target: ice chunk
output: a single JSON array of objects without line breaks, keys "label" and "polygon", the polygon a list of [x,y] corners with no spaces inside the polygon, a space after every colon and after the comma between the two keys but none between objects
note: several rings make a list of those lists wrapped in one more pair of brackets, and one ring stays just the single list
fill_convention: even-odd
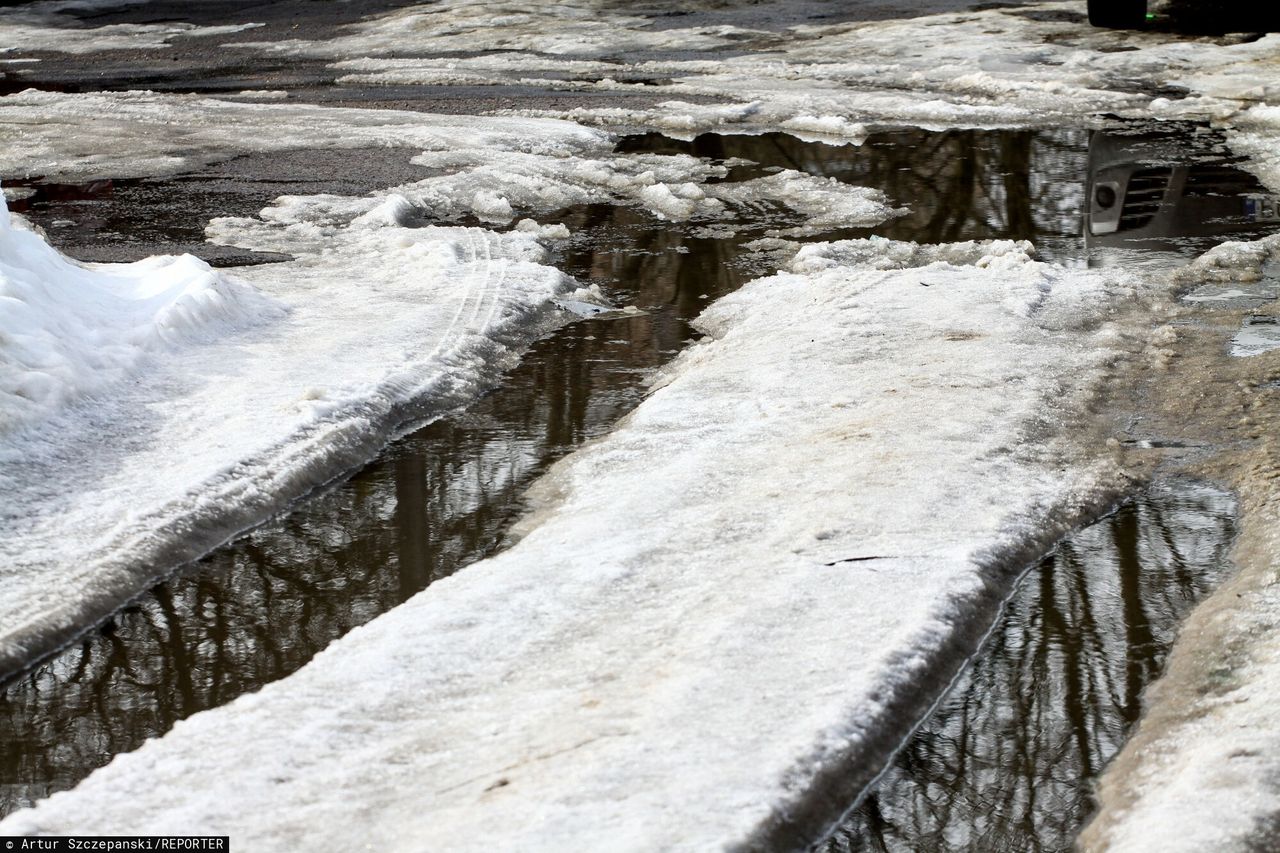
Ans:
[{"label": "ice chunk", "polygon": [[543,239],[554,240],[561,240],[568,239],[571,235],[567,226],[562,223],[544,225],[538,223],[534,220],[526,218],[519,221],[516,225],[515,230],[533,234]]},{"label": "ice chunk", "polygon": [[1034,257],[1035,249],[1028,241],[972,241],[936,245],[886,240],[878,237],[863,239],[802,245],[789,264],[792,272],[809,273],[846,266],[865,266],[885,270],[924,266],[938,262],[982,267],[1026,264]]},{"label": "ice chunk", "polygon": [[708,187],[708,192],[714,197],[740,208],[771,204],[779,204],[802,216],[804,224],[780,230],[779,234],[792,236],[809,235],[836,229],[873,225],[907,212],[907,208],[894,208],[889,205],[887,197],[880,191],[847,184],[832,178],[824,178],[793,170],[785,170],[769,176],[739,183],[723,183]]}]

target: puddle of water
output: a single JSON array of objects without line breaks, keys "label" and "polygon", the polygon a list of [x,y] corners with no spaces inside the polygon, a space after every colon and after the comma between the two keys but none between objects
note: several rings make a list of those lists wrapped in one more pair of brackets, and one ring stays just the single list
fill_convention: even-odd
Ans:
[{"label": "puddle of water", "polygon": [[871,133],[860,146],[805,142],[780,132],[747,137],[704,134],[686,142],[651,134],[624,138],[618,149],[687,154],[721,160],[743,157],[756,165],[732,167],[726,180],[744,180],[763,176],[780,168],[793,169],[883,191],[894,204],[910,207],[909,214],[874,228],[846,229],[819,236],[825,240],[877,236],[928,243],[989,239],[1025,239],[1034,241],[1045,259],[1069,263],[1083,260],[1080,219],[1083,202],[1089,131],[1073,129],[1049,131],[969,130],[930,131],[909,128]]},{"label": "puddle of water", "polygon": [[1256,308],[1280,296],[1280,282],[1273,280],[1264,280],[1256,283],[1236,284],[1228,286],[1209,284],[1197,288],[1181,297],[1182,301],[1208,309],[1236,310]]},{"label": "puddle of water", "polygon": [[1107,518],[1072,535],[1024,579],[983,648],[879,780],[833,834],[817,848],[826,853],[874,851],[1066,851],[1093,810],[1091,784],[1120,749],[1141,712],[1142,690],[1158,676],[1184,616],[1225,577],[1237,511],[1231,495],[1205,486],[1182,482],[1156,487]]},{"label": "puddle of water", "polygon": [[[292,673],[329,643],[448,574],[501,548],[505,529],[521,514],[524,489],[554,460],[608,429],[643,398],[646,376],[684,347],[693,335],[689,322],[707,304],[763,270],[742,244],[786,214],[763,210],[756,225],[731,238],[695,236],[700,229],[656,221],[642,212],[601,205],[540,216],[541,221],[564,221],[575,235],[554,261],[579,279],[600,282],[619,304],[648,309],[640,316],[583,320],[538,343],[500,388],[460,416],[437,422],[397,442],[363,470],[159,585],[86,638],[5,686],[0,702],[0,815],[73,784],[117,754],[165,732],[178,720]],[[861,147],[805,143],[783,134],[744,137],[704,135],[686,143],[659,137],[629,137],[621,150],[679,151],[722,159],[742,157],[757,165],[735,167],[734,180],[789,167],[881,189],[912,212],[881,227],[822,235],[819,239],[879,233],[897,239],[932,241],[996,238],[1033,239],[1048,257],[1084,263],[1079,225],[1089,142],[1085,131],[897,131],[873,134]],[[59,188],[33,181],[23,208],[64,250],[83,259],[118,260],[194,247],[203,250],[203,226],[211,216],[251,214],[280,193],[338,192],[353,195],[415,179],[403,151],[291,153],[243,158],[169,181],[107,182],[109,186]],[[52,228],[55,220],[71,220],[73,227]]]},{"label": "puddle of water", "polygon": [[399,441],[363,470],[158,586],[86,638],[7,686],[0,700],[0,814],[9,812],[75,783],[119,752],[131,750],[198,710],[216,706],[295,671],[330,642],[452,572],[493,552],[522,510],[523,491],[555,460],[608,428],[642,399],[645,378],[695,336],[687,321],[712,300],[738,287],[746,275],[729,262],[737,244],[689,237],[680,227],[655,228],[646,214],[600,205],[564,217],[586,245],[566,250],[558,265],[580,278],[608,281],[615,300],[647,309],[643,314],[577,322],[536,345],[498,389],[457,417],[435,423]]},{"label": "puddle of water", "polygon": [[1267,315],[1248,316],[1243,322],[1241,327],[1232,338],[1230,344],[1230,355],[1237,357],[1252,357],[1280,347],[1280,318]]}]

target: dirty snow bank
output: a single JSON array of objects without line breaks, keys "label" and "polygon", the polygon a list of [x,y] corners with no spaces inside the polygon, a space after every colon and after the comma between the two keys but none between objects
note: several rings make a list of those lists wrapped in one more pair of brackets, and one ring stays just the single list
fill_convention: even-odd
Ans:
[{"label": "dirty snow bank", "polygon": [[[552,300],[574,292],[574,282],[544,263],[545,252],[533,234],[462,228],[365,227],[353,224],[321,233],[302,225],[289,245],[299,260],[245,269],[236,284],[192,259],[152,259],[135,264],[82,267],[59,256],[33,233],[0,231],[0,263],[6,306],[0,355],[0,415],[31,427],[0,432],[0,564],[6,568],[0,594],[0,676],[63,643],[140,592],[166,570],[205,551],[315,486],[370,458],[410,420],[432,417],[465,403],[491,385],[531,340],[562,319]],[[240,228],[243,243],[272,231]]]},{"label": "dirty snow bank", "polygon": [[710,337],[672,363],[649,398],[612,433],[560,462],[538,485],[515,547],[449,577],[337,642],[298,673],[216,710],[196,715],[80,784],[0,823],[3,833],[225,832],[256,851],[373,844],[390,849],[721,849],[759,840],[793,847],[834,819],[850,784],[866,783],[976,641],[1020,568],[1068,521],[1096,506],[1111,484],[1110,466],[1082,456],[1067,438],[1083,397],[1128,340],[1114,312],[1144,285],[1117,272],[1071,271],[1030,261],[1027,244],[991,243],[929,248],[872,240],[804,248],[794,271],[755,281],[713,305],[697,323]]},{"label": "dirty snow bank", "polygon": [[[1197,429],[1228,448],[1205,464],[1211,474],[1234,487],[1240,495],[1241,526],[1231,554],[1237,575],[1195,610],[1182,628],[1165,673],[1143,696],[1144,715],[1136,733],[1099,782],[1099,813],[1081,835],[1080,848],[1087,851],[1223,851],[1227,853],[1275,849],[1280,825],[1280,620],[1280,498],[1276,491],[1280,468],[1276,453],[1273,384],[1276,378],[1275,341],[1263,330],[1275,330],[1274,288],[1280,260],[1280,238],[1273,236],[1251,243],[1225,243],[1198,259],[1178,276],[1183,282],[1230,286],[1218,299],[1258,298],[1237,307],[1253,311],[1233,340],[1233,354],[1254,356],[1223,366],[1216,350],[1205,366],[1194,351],[1183,359],[1182,397],[1167,389],[1164,410],[1196,410],[1195,398],[1213,394],[1209,412],[1197,412]],[[1217,350],[1222,338],[1211,338],[1205,347]],[[1217,394],[1214,381],[1235,387]]]},{"label": "dirty snow bank", "polygon": [[155,257],[132,264],[82,265],[63,257],[37,234],[11,221],[4,200],[0,198],[0,327],[0,441],[10,431],[39,420],[62,405],[124,380],[145,357],[163,358],[185,347],[206,343],[269,320],[278,319],[283,309],[242,283],[217,272],[191,255]]}]

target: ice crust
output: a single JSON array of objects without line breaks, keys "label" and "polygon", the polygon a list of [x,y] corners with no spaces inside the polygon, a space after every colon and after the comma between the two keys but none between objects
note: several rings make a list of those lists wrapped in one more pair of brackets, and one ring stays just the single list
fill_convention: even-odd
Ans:
[{"label": "ice crust", "polygon": [[[60,256],[35,233],[0,227],[0,436],[0,564],[6,567],[0,593],[0,673],[9,673],[74,636],[149,586],[163,572],[204,552],[309,490],[367,460],[404,426],[458,407],[489,387],[532,339],[569,316],[553,304],[558,297],[595,298],[544,261],[538,236],[521,230],[505,234],[472,228],[408,228],[350,223],[340,227],[295,226],[288,244],[298,260],[245,269],[233,280],[192,258],[155,258],[128,265],[79,265]],[[236,234],[245,245],[277,245],[282,227],[246,219]]]},{"label": "ice crust", "polygon": [[150,49],[169,46],[173,39],[227,35],[253,29],[262,24],[248,23],[213,26],[201,26],[180,22],[156,24],[121,24],[93,27],[83,26],[80,20],[67,12],[108,9],[138,4],[142,0],[85,0],[81,2],[67,2],[63,0],[47,0],[0,8],[0,54],[20,50],[34,50],[81,54],[103,51]]},{"label": "ice crust", "polygon": [[[775,32],[664,25],[615,7],[592,6],[589,15],[577,0],[541,3],[537,14],[506,0],[460,1],[407,8],[354,26],[332,40],[241,44],[244,48],[332,59],[345,84],[503,85],[670,96],[656,107],[593,106],[538,112],[612,126],[640,126],[687,134],[711,130],[785,129],[818,138],[861,140],[866,122],[908,123],[927,126],[1038,125],[1087,120],[1103,113],[1220,120],[1249,111],[1273,128],[1280,87],[1273,83],[1277,34],[1259,40],[1195,38],[1158,32],[1124,32],[1090,28],[1074,0],[859,23],[838,21],[806,23]],[[410,49],[423,58],[404,58]]]},{"label": "ice crust", "polygon": [[0,823],[2,833],[224,832],[255,851],[372,845],[392,849],[725,849],[748,843],[799,843],[837,815],[813,806],[824,781],[866,782],[977,638],[1024,561],[1046,546],[1060,524],[1097,505],[1115,472],[1079,454],[1067,438],[1067,420],[1125,340],[1114,311],[1152,285],[1119,272],[1072,271],[1032,261],[1025,242],[932,247],[873,240],[805,247],[791,271],[755,281],[711,306],[696,323],[710,337],[675,359],[646,401],[613,432],[562,461],[536,486],[515,547],[434,584],[414,599],[348,634],[294,675],[185,722],[66,791]]},{"label": "ice crust", "polygon": [[414,153],[463,149],[523,152],[557,156],[609,148],[607,135],[570,122],[556,120],[440,115],[403,111],[324,107],[279,102],[247,103],[192,96],[141,92],[111,92],[70,94],[29,90],[0,99],[0,166],[4,174],[66,179],[105,176],[120,178],[174,174],[242,154],[337,147],[344,148],[399,147]]}]

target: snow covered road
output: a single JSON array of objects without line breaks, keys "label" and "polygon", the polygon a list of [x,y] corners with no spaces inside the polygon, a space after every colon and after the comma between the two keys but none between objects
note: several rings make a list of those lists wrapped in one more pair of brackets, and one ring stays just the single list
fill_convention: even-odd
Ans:
[{"label": "snow covered road", "polygon": [[1063,433],[1081,398],[1124,343],[1124,333],[1107,318],[1138,294],[1135,281],[1035,264],[1018,244],[960,245],[935,249],[876,241],[806,248],[790,273],[757,281],[711,308],[698,323],[712,338],[678,358],[651,397],[610,436],[567,459],[540,483],[518,546],[446,580],[336,644],[293,677],[178,725],[172,733],[0,826],[3,832],[224,832],[261,851],[375,842],[393,849],[707,849],[817,837],[840,798],[828,785],[869,780],[911,720],[972,648],[1013,577],[1072,518],[1103,506],[1115,485],[1115,471],[1082,461]]},{"label": "snow covered road", "polygon": [[[789,170],[742,182],[721,182],[727,167],[684,155],[613,155],[606,134],[557,120],[464,118],[136,94],[49,95],[31,92],[0,100],[0,137],[25,142],[5,157],[8,170],[59,175],[165,173],[231,157],[239,150],[278,151],[310,143],[355,146],[377,143],[419,150],[414,159],[438,175],[360,198],[329,195],[282,197],[255,217],[215,218],[206,231],[214,242],[298,259],[240,270],[237,276],[267,298],[228,327],[225,345],[165,351],[113,372],[84,355],[70,380],[43,355],[24,358],[24,344],[0,344],[0,357],[15,364],[0,417],[21,416],[38,384],[66,385],[43,395],[58,399],[89,379],[101,385],[65,411],[51,406],[39,425],[0,434],[8,502],[0,550],[12,573],[0,600],[0,673],[13,673],[97,622],[184,561],[197,557],[315,487],[373,457],[399,430],[457,408],[493,385],[531,341],[572,316],[555,306],[601,299],[547,265],[543,240],[570,236],[564,228],[523,220],[508,232],[424,224],[470,218],[505,227],[521,214],[595,203],[636,205],[660,220],[715,222],[722,229],[771,205],[790,210],[804,223],[786,231],[808,234],[897,216],[880,192]],[[107,342],[92,308],[71,328],[63,317],[74,301],[37,308],[49,342],[62,333],[87,352]],[[39,246],[55,268],[37,273],[17,299],[41,305],[79,268]],[[14,275],[24,254],[11,246],[7,274]],[[172,321],[162,317],[131,320],[164,330]],[[219,276],[190,257],[181,262],[214,279]],[[40,241],[26,231],[8,240]],[[263,331],[248,330],[276,315]]]},{"label": "snow covered road", "polygon": [[[293,675],[188,720],[67,790],[0,821],[0,833],[222,833],[257,851],[374,844],[392,849],[713,849],[792,846],[816,840],[878,771],[979,641],[1017,574],[1072,524],[1103,508],[1129,483],[1093,405],[1119,365],[1161,376],[1178,357],[1181,332],[1163,321],[1176,280],[1161,273],[1079,269],[1035,261],[1032,247],[1012,242],[918,246],[875,239],[799,246],[791,241],[899,216],[908,200],[779,166],[747,181],[727,180],[734,160],[614,150],[615,132],[783,132],[857,149],[872,127],[1098,126],[1117,117],[1214,121],[1273,190],[1280,179],[1278,37],[1197,37],[1090,30],[1075,0],[945,11],[908,18],[824,17],[807,1],[779,16],[700,6],[678,16],[581,0],[542,4],[452,0],[393,8],[334,29],[253,22],[71,27],[59,3],[0,13],[13,47],[3,58],[0,174],[49,180],[177,175],[240,155],[324,148],[403,150],[428,176],[358,198],[319,191],[276,199],[257,215],[214,218],[206,236],[221,244],[295,256],[293,261],[221,274],[188,257],[121,268],[72,266],[27,230],[0,227],[0,284],[25,313],[0,317],[1,425],[0,674],[73,639],[161,575],[370,457],[405,426],[460,408],[492,385],[538,335],[567,319],[557,300],[600,300],[553,267],[545,247],[575,235],[542,215],[574,206],[611,205],[729,239],[764,208],[791,218],[768,232],[760,254],[786,266],[710,306],[697,323],[706,336],[662,372],[647,400],[609,435],[576,451],[539,482],[513,547],[447,578],[339,640]],[[90,90],[80,56],[102,51],[155,64],[177,43],[228,73],[221,96]],[[307,84],[294,90],[239,91],[255,63],[277,82],[305,64]],[[447,91],[486,104],[483,117],[415,113]],[[1180,809],[1207,825],[1184,789],[1155,792],[1146,816]],[[1241,827],[1273,803],[1249,781]],[[125,318],[100,325],[74,296]],[[410,109],[366,109],[383,89]],[[69,91],[20,91],[23,83],[62,80]],[[98,14],[121,15],[114,0],[93,0]]]}]

